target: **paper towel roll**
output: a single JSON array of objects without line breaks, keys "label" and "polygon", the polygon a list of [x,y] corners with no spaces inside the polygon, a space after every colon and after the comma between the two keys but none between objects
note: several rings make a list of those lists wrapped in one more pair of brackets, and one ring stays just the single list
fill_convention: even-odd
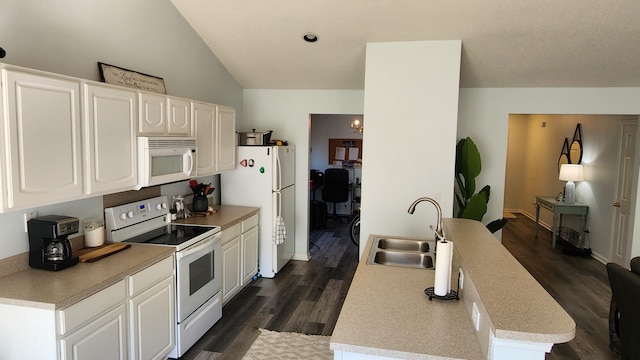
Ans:
[{"label": "paper towel roll", "polygon": [[450,291],[450,285],[453,250],[453,243],[449,241],[447,242],[442,241],[437,243],[437,249],[435,267],[435,273],[434,294],[440,296],[446,296]]}]

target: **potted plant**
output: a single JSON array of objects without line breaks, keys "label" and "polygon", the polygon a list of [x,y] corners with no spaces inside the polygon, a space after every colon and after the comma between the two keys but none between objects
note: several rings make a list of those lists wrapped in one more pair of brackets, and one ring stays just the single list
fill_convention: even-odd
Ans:
[{"label": "potted plant", "polygon": [[[458,211],[456,217],[476,220],[480,222],[487,211],[487,205],[490,198],[490,186],[486,185],[477,193],[475,192],[476,188],[476,177],[481,173],[481,159],[480,154],[475,144],[470,137],[461,139],[457,144],[455,169],[456,187],[455,195],[458,207]],[[501,229],[506,223],[508,219],[502,218],[493,221],[486,225],[487,229],[493,233]]]}]

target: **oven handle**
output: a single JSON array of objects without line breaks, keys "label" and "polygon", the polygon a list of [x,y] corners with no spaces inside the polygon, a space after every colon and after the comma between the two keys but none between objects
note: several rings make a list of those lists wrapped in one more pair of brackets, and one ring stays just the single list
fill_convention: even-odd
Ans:
[{"label": "oven handle", "polygon": [[220,233],[216,233],[216,234],[211,236],[200,243],[192,247],[187,248],[186,250],[176,252],[177,259],[181,259],[187,257],[195,253],[203,250],[209,248],[213,248],[215,242],[220,239],[221,235]]}]

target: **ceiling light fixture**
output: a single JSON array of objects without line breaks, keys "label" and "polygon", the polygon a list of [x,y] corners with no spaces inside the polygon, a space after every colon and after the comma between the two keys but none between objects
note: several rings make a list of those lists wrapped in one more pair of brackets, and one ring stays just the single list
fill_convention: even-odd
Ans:
[{"label": "ceiling light fixture", "polygon": [[313,43],[317,41],[318,41],[318,35],[310,32],[303,34],[303,38],[306,42]]},{"label": "ceiling light fixture", "polygon": [[362,135],[364,131],[363,125],[361,121],[358,119],[354,119],[353,121],[352,119],[350,126],[351,132],[360,134]]}]

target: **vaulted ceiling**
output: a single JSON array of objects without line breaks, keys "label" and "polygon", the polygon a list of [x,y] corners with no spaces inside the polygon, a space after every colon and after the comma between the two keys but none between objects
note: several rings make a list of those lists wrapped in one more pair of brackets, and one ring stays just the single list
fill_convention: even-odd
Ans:
[{"label": "vaulted ceiling", "polygon": [[[170,0],[243,88],[278,89],[364,89],[365,45],[371,42],[460,39],[463,43],[460,87],[640,87],[640,1],[634,0],[481,0],[175,0]],[[303,42],[303,35],[308,32],[316,33],[319,39],[314,43]]]}]

